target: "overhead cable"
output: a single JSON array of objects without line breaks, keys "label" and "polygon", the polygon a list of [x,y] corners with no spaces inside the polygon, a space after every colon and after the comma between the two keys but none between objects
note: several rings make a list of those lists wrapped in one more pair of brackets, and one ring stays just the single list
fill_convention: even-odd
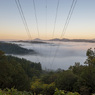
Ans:
[{"label": "overhead cable", "polygon": [[[65,34],[67,29],[72,15],[77,2],[77,0],[73,0],[69,11],[68,16],[67,15],[66,21],[61,34],[60,39],[62,39]],[[58,45],[53,58],[52,63],[53,64],[57,54],[60,46],[60,42],[59,45]]]}]

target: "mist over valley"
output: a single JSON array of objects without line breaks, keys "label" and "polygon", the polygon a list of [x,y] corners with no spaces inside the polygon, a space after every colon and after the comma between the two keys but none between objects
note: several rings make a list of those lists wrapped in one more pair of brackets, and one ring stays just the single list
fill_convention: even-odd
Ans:
[{"label": "mist over valley", "polygon": [[[19,41],[15,42],[11,42],[17,44],[24,48],[28,49],[32,49],[33,50],[36,52],[37,52],[37,54],[21,55],[13,55],[21,58],[24,58],[34,62],[40,62],[42,66],[43,69],[51,69],[55,70],[59,68],[64,69],[65,69],[65,70],[69,68],[70,66],[75,64],[75,62],[80,62],[80,64],[84,64],[84,63],[86,59],[86,51],[90,48],[94,48],[95,46],[95,44],[94,43],[84,42],[64,42],[60,41],[62,42],[58,41],[44,41],[44,43],[36,43],[22,42]],[[43,44],[46,43],[48,44]]]}]

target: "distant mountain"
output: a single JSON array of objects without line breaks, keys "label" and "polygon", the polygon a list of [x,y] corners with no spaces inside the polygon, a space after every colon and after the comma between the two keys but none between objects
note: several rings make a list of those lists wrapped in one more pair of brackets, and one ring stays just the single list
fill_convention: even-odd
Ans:
[{"label": "distant mountain", "polygon": [[91,40],[95,41],[95,37],[94,39]]},{"label": "distant mountain", "polygon": [[34,39],[32,40],[34,41],[44,41],[42,39],[36,38]]},{"label": "distant mountain", "polygon": [[44,41],[44,40],[37,38],[36,38],[32,40],[22,40],[10,41],[13,42],[37,42],[35,41],[39,42]]},{"label": "distant mountain", "polygon": [[26,43],[39,44],[46,44],[48,43],[43,40],[35,39],[34,40],[28,41],[21,40],[17,41],[11,41],[14,42],[21,42]]},{"label": "distant mountain", "polygon": [[95,43],[95,39],[91,40],[85,39],[69,39],[65,38],[61,39],[55,38],[53,39],[48,40],[51,41],[58,41],[71,42],[86,42]]},{"label": "distant mountain", "polygon": [[62,41],[70,41],[70,39],[64,38],[62,39],[60,40]]},{"label": "distant mountain", "polygon": [[70,42],[84,42],[95,43],[95,39],[90,39],[92,40],[86,39],[70,39],[64,38],[62,39],[56,38],[48,40],[44,40],[37,38],[36,39],[29,41],[20,40],[18,41],[13,41],[16,42],[22,42],[29,43],[40,44],[41,43],[45,44],[49,43],[45,41],[57,41]]},{"label": "distant mountain", "polygon": [[56,38],[48,40],[51,41],[70,41],[70,39],[64,38],[62,39]]},{"label": "distant mountain", "polygon": [[86,42],[95,43],[95,41],[86,39],[73,39],[70,41],[79,42]]},{"label": "distant mountain", "polygon": [[55,38],[53,39],[48,40],[50,41],[61,41],[61,39]]}]

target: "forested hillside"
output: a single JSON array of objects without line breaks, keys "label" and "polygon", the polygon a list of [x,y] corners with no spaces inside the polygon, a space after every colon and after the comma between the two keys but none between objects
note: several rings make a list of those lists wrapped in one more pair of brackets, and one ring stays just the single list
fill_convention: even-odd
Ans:
[{"label": "forested hillside", "polygon": [[[39,63],[35,63],[28,61],[27,60],[14,57],[10,56],[5,56],[3,52],[1,50],[0,53],[0,87],[1,89],[5,89],[8,88],[12,90],[1,90],[0,89],[1,93],[14,93],[12,92],[16,90],[13,88],[16,88],[18,90],[20,90],[15,92],[18,93],[22,93],[20,92],[19,91],[28,91],[32,93],[30,94],[18,94],[20,95],[56,95],[95,95],[94,92],[95,94],[95,50],[89,49],[88,49],[86,54],[87,56],[87,58],[85,62],[84,61],[84,65],[80,65],[80,63],[75,63],[75,65],[74,66],[70,66],[68,70],[63,70],[59,69],[56,71],[50,71],[42,70],[41,68],[41,64]],[[4,94],[6,95],[12,95],[10,94]],[[13,94],[16,95],[18,95],[17,94]]]},{"label": "forested hillside", "polygon": [[10,56],[6,56],[5,57],[4,52],[0,51],[0,88],[4,89],[5,88],[11,88],[13,87],[19,90],[29,90],[30,88],[31,83],[30,82],[33,76],[35,76],[39,77],[42,70],[41,68],[41,64],[39,63],[35,63],[28,61],[24,59],[20,59],[15,57]]},{"label": "forested hillside", "polygon": [[[47,93],[46,95],[53,95],[54,92],[54,95],[68,95],[68,94],[65,93],[70,92],[79,92],[77,93],[75,94],[69,93],[69,95],[75,95],[79,95],[78,93],[80,93],[80,95],[94,95],[93,93],[95,93],[95,50],[89,49],[88,49],[86,54],[87,56],[87,58],[85,62],[84,61],[84,65],[80,65],[80,63],[75,63],[75,65],[73,66],[71,66],[67,69],[69,70],[62,70],[60,69],[56,71],[46,72],[45,70],[40,79],[38,77],[38,81],[37,78],[33,83],[31,87],[32,91],[36,93],[42,93],[42,95],[44,95],[46,93]],[[58,92],[55,92],[55,89],[57,88],[60,90],[56,90]]]},{"label": "forested hillside", "polygon": [[3,42],[0,42],[0,50],[4,51],[6,54],[35,54],[37,53],[33,50],[31,50],[23,48],[16,44],[7,43]]}]

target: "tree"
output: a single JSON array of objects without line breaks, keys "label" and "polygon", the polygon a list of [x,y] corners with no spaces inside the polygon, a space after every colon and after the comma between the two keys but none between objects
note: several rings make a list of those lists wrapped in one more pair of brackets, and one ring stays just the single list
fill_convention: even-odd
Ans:
[{"label": "tree", "polygon": [[31,85],[31,89],[34,94],[36,95],[40,94],[45,95],[53,95],[55,91],[55,84],[53,83],[49,84],[45,84],[43,83],[38,79],[36,79],[34,83],[34,80]]},{"label": "tree", "polygon": [[72,91],[74,87],[74,85],[77,81],[77,76],[70,71],[65,71],[61,73],[55,82],[57,88],[61,90]]},{"label": "tree", "polygon": [[[82,78],[84,82],[81,86],[81,87],[85,87],[87,90],[88,88],[88,90],[87,94],[88,92],[91,93],[95,93],[95,67],[90,67],[92,66],[88,67],[90,66],[86,67],[82,73],[81,74],[81,78]],[[85,93],[85,95],[86,95],[86,94]]]},{"label": "tree", "polygon": [[6,57],[2,51],[0,51],[0,88],[4,89],[5,88],[12,88],[13,87],[19,90],[29,90],[30,88],[30,81],[27,75],[22,67],[17,61],[12,59],[10,60],[9,60],[7,55]]},{"label": "tree", "polygon": [[76,65],[70,67],[69,69],[72,71],[74,71],[72,72],[78,76],[78,80],[75,85],[76,85],[76,86],[75,90],[80,92],[81,94],[82,95],[89,95],[91,93],[95,93],[95,48],[93,51],[90,47],[90,49],[88,49],[86,54],[87,56],[87,58],[84,64],[88,64],[83,66],[82,65],[78,65],[74,64]]},{"label": "tree", "polygon": [[90,66],[95,66],[95,47],[93,51],[91,47],[90,49],[87,50],[86,54],[87,58],[85,62],[85,64],[89,65]]},{"label": "tree", "polygon": [[41,81],[46,84],[50,84],[54,82],[55,82],[55,81],[57,78],[58,74],[49,72],[49,73],[46,74],[41,77]]}]

